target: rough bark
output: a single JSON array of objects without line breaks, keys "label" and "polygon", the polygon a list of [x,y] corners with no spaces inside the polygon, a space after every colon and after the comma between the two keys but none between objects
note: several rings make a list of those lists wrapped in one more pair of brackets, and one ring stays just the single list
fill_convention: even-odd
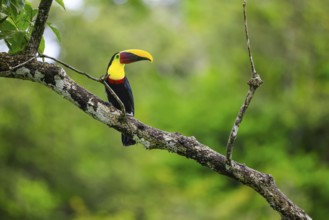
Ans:
[{"label": "rough bark", "polygon": [[252,188],[265,198],[272,208],[280,213],[283,219],[311,219],[307,214],[279,190],[271,176],[248,167],[232,160],[231,162],[232,166],[226,165],[226,157],[199,142],[193,137],[187,137],[180,134],[163,131],[149,126],[132,117],[127,117],[127,121],[123,121],[119,111],[83,88],[70,78],[63,69],[55,65],[33,60],[21,66],[19,66],[30,58],[23,55],[12,56],[5,53],[0,53],[0,77],[14,78],[28,80],[45,85],[56,92],[75,105],[80,109],[94,118],[110,127],[133,136],[134,140],[142,144],[148,149],[161,149],[169,151],[194,160],[200,164],[211,169],[216,172],[234,179]]},{"label": "rough bark", "polygon": [[52,0],[42,0],[39,5],[38,13],[30,39],[24,51],[25,54],[32,56],[36,54],[38,50],[43,34],[45,28],[49,13],[52,4]]}]

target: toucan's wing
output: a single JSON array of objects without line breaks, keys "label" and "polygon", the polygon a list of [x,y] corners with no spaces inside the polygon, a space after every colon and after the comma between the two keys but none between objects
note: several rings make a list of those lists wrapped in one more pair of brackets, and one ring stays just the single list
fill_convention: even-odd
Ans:
[{"label": "toucan's wing", "polygon": [[125,99],[126,97],[127,102],[127,106],[125,106],[126,110],[127,113],[130,114],[134,115],[135,111],[134,106],[134,100],[132,91],[129,81],[127,77],[126,76],[123,83],[124,87],[124,88],[127,93]]}]

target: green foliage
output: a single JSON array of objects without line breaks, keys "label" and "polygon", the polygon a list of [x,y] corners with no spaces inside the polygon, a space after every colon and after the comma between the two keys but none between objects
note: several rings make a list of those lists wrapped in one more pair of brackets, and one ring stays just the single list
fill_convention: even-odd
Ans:
[{"label": "green foliage", "polygon": [[[146,151],[140,146],[121,148],[120,134],[87,116],[43,86],[18,80],[0,79],[0,219],[236,219],[276,219],[280,218],[256,192],[225,177],[219,176],[190,160],[163,151]],[[153,4],[148,1],[84,1],[85,7],[80,11],[64,11],[58,7],[52,7],[49,27],[56,25],[62,35],[60,59],[97,77],[103,74],[110,58],[114,52],[131,48],[140,48],[150,51],[154,56],[154,63],[138,63],[126,66],[126,71],[133,89],[136,102],[136,118],[152,126],[193,136],[221,153],[225,153],[225,146],[231,127],[248,89],[246,82],[251,75],[245,44],[241,4],[228,1],[165,1],[161,4]],[[248,17],[253,53],[257,71],[261,74],[264,84],[257,92],[242,123],[233,155],[234,159],[256,169],[273,175],[279,188],[290,198],[308,212],[315,219],[324,219],[327,215],[327,207],[329,203],[328,134],[329,73],[328,60],[329,45],[326,37],[329,33],[328,2],[319,0],[291,2],[277,1],[248,2]],[[104,87],[68,70],[71,76],[90,91],[105,99]],[[2,1],[2,7],[7,7],[6,1]]]},{"label": "green foliage", "polygon": [[47,22],[47,24],[51,30],[52,30],[59,42],[61,41],[61,36],[60,32],[57,27],[52,24],[53,23]]},{"label": "green foliage", "polygon": [[65,9],[65,5],[63,0],[56,0],[57,3],[64,9]]},{"label": "green foliage", "polygon": [[[15,54],[23,51],[29,40],[34,27],[34,23],[38,10],[32,7],[31,3],[27,2],[23,0],[13,0],[11,1],[0,1],[1,8],[0,19],[0,39],[3,39],[9,49],[8,53]],[[58,40],[61,40],[60,32],[54,25],[49,22],[47,24],[54,33]],[[43,54],[45,47],[45,42],[43,38],[38,51]],[[63,1],[57,0],[56,2],[64,8],[65,8]]]},{"label": "green foliage", "polygon": [[31,4],[21,0],[15,0],[11,1],[1,1],[1,19],[0,28],[1,30],[0,39],[4,39],[6,44],[9,49],[9,53],[13,54],[22,51],[27,43],[33,28],[33,20],[37,14],[37,10],[32,8]]}]

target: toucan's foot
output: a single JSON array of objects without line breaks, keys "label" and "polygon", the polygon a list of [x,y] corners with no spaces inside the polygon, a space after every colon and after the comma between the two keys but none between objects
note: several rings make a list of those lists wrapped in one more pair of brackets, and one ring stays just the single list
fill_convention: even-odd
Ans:
[{"label": "toucan's foot", "polygon": [[100,76],[98,80],[100,82],[104,82],[105,80],[105,76]]},{"label": "toucan's foot", "polygon": [[127,115],[123,113],[121,113],[119,119],[120,122],[125,122],[123,123],[127,122]]}]

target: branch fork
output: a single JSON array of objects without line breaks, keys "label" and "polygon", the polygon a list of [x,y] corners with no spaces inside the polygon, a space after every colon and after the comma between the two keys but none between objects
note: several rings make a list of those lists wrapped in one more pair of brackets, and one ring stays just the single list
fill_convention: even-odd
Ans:
[{"label": "branch fork", "polygon": [[255,90],[263,84],[263,82],[259,75],[257,73],[256,76],[250,79],[247,83],[250,87],[251,88]]},{"label": "branch fork", "polygon": [[234,144],[238,133],[239,127],[248,108],[251,101],[256,90],[263,82],[261,79],[259,74],[257,74],[254,62],[252,56],[248,27],[247,23],[246,4],[246,0],[244,0],[243,5],[243,14],[246,40],[249,59],[252,72],[251,74],[251,78],[248,82],[249,88],[245,99],[236,118],[230,133],[229,138],[227,143],[226,158],[226,162],[227,168],[232,168],[232,156]]}]

